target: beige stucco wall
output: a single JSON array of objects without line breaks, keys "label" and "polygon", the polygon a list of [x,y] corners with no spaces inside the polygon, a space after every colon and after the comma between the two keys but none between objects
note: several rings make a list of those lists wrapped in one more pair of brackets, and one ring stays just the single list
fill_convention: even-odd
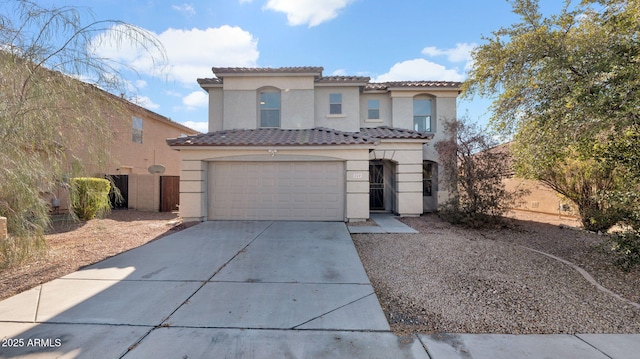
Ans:
[{"label": "beige stucco wall", "polygon": [[332,148],[322,147],[307,147],[303,149],[292,147],[278,147],[276,156],[270,156],[268,150],[272,148],[238,148],[202,149],[185,147],[181,148],[180,215],[187,221],[204,221],[208,216],[207,212],[208,204],[207,186],[208,174],[208,163],[212,161],[296,161],[333,160],[346,162],[345,169],[346,194],[345,203],[345,220],[361,220],[369,217],[368,178],[369,148],[360,146],[337,146]]},{"label": "beige stucco wall", "polygon": [[286,129],[308,129],[314,127],[314,115],[313,111],[314,107],[314,91],[308,89],[290,90],[281,91],[281,128]]},{"label": "beige stucco wall", "polygon": [[[359,126],[362,128],[385,126],[392,127],[392,104],[390,96],[386,93],[365,93],[360,96],[360,122]],[[375,120],[368,119],[368,100],[380,100],[380,107],[379,111],[381,119]]]},{"label": "beige stucco wall", "polygon": [[209,88],[207,89],[209,97],[208,114],[209,114],[208,131],[211,132],[219,131],[223,130],[223,116],[224,112],[223,97],[223,91],[222,87],[216,87],[214,88]]},{"label": "beige stucco wall", "polygon": [[[334,86],[324,86],[315,88],[315,127],[325,127],[347,132],[355,132],[359,131],[360,115],[360,92],[358,87]],[[342,94],[342,114],[330,114],[330,94],[337,93]]]},{"label": "beige stucco wall", "polygon": [[[259,128],[258,88],[254,90],[229,90],[225,92],[223,100],[224,114],[224,118],[222,126],[222,130],[237,129],[254,129]],[[280,89],[281,93],[281,117],[280,128],[287,129],[302,129],[313,128],[313,90],[287,90]]]},{"label": "beige stucco wall", "polygon": [[[225,77],[223,88],[209,88],[209,131],[215,131],[233,129],[254,129],[259,127],[259,116],[258,95],[259,91],[264,88],[274,88],[280,90],[281,98],[281,128],[290,129],[305,129],[314,127],[314,85],[313,76],[288,77],[284,76],[248,76],[244,77]],[[215,109],[210,108],[215,105]]]}]

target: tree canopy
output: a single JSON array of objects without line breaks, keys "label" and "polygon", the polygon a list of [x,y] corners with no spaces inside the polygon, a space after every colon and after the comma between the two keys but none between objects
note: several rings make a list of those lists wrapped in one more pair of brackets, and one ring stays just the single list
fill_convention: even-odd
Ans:
[{"label": "tree canopy", "polygon": [[[520,22],[496,31],[473,52],[474,65],[463,87],[464,95],[495,96],[490,123],[494,128],[514,139],[515,166],[518,174],[541,181],[578,204],[585,228],[595,221],[592,213],[616,207],[614,203],[605,201],[602,192],[625,192],[637,188],[640,171],[639,153],[640,140],[640,2],[636,0],[584,0],[576,4],[566,0],[560,13],[546,17],[541,14],[537,0],[512,0],[513,11],[520,16]],[[601,227],[595,225],[594,229],[603,229],[616,219],[613,218]]]},{"label": "tree canopy", "polygon": [[95,55],[92,49],[96,46],[93,39],[107,31],[115,31],[110,38],[125,42],[133,42],[143,49],[156,49],[155,53],[163,53],[161,44],[145,30],[114,20],[94,20],[90,13],[75,7],[59,7],[45,8],[32,1],[15,0],[0,2],[0,154],[0,215],[8,218],[8,228],[13,242],[0,243],[0,262],[9,260],[11,248],[28,248],[29,244],[41,242],[43,232],[49,222],[49,205],[41,195],[68,181],[70,175],[80,175],[82,170],[70,155],[81,152],[93,166],[92,170],[97,171],[108,157],[108,144],[112,137],[110,122],[124,109],[116,96],[106,96],[105,90],[125,92],[128,84],[118,75],[122,65]]}]

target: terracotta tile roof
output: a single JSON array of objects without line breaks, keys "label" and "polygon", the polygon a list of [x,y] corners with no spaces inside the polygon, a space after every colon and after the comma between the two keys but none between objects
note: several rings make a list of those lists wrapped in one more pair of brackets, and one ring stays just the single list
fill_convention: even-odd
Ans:
[{"label": "terracotta tile roof", "polygon": [[210,84],[208,85],[223,84],[222,79],[218,78],[198,78],[197,80],[198,84],[203,85]]},{"label": "terracotta tile roof", "polygon": [[360,128],[360,134],[373,138],[382,139],[429,139],[433,137],[433,134],[406,129],[388,127],[386,126],[380,126],[382,127],[364,128]]},{"label": "terracotta tile roof", "polygon": [[368,83],[371,77],[349,76],[328,76],[326,77],[320,77],[315,80],[316,83]]},{"label": "terracotta tile roof", "polygon": [[214,74],[218,75],[223,74],[252,73],[317,73],[321,75],[322,71],[324,70],[323,67],[305,66],[301,67],[291,67],[269,68],[257,68],[235,67],[213,67],[212,70]]},{"label": "terracotta tile roof", "polygon": [[304,145],[308,146],[319,145],[342,145],[375,144],[377,140],[359,133],[350,133],[324,128],[302,129],[280,129],[270,128],[268,129],[243,129],[227,130],[192,136],[182,137],[174,139],[168,139],[167,142],[170,146],[297,146]]},{"label": "terracotta tile roof", "polygon": [[409,88],[414,87],[418,88],[427,87],[450,88],[455,89],[459,88],[462,84],[461,82],[443,81],[396,81],[394,82],[370,83],[366,86],[365,90],[386,90],[392,87],[407,87]]}]

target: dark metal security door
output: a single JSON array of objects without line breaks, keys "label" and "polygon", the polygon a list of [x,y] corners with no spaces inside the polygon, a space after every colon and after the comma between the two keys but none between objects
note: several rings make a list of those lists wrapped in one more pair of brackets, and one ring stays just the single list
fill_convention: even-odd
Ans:
[{"label": "dark metal security door", "polygon": [[383,165],[375,163],[369,165],[370,196],[370,210],[384,210],[384,184]]}]

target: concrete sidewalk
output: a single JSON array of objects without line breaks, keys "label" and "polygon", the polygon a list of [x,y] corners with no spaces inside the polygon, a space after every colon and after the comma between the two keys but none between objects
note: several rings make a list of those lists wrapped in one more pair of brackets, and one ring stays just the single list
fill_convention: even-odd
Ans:
[{"label": "concrete sidewalk", "polygon": [[391,213],[370,213],[371,220],[378,226],[348,226],[349,232],[353,234],[376,233],[402,233],[415,234],[419,232],[401,222],[396,219],[397,217]]},{"label": "concrete sidewalk", "polygon": [[446,334],[399,337],[392,334],[344,223],[311,222],[206,222],[109,259],[0,302],[0,358],[363,358],[635,358],[640,350],[640,335],[569,335],[533,336]]}]

